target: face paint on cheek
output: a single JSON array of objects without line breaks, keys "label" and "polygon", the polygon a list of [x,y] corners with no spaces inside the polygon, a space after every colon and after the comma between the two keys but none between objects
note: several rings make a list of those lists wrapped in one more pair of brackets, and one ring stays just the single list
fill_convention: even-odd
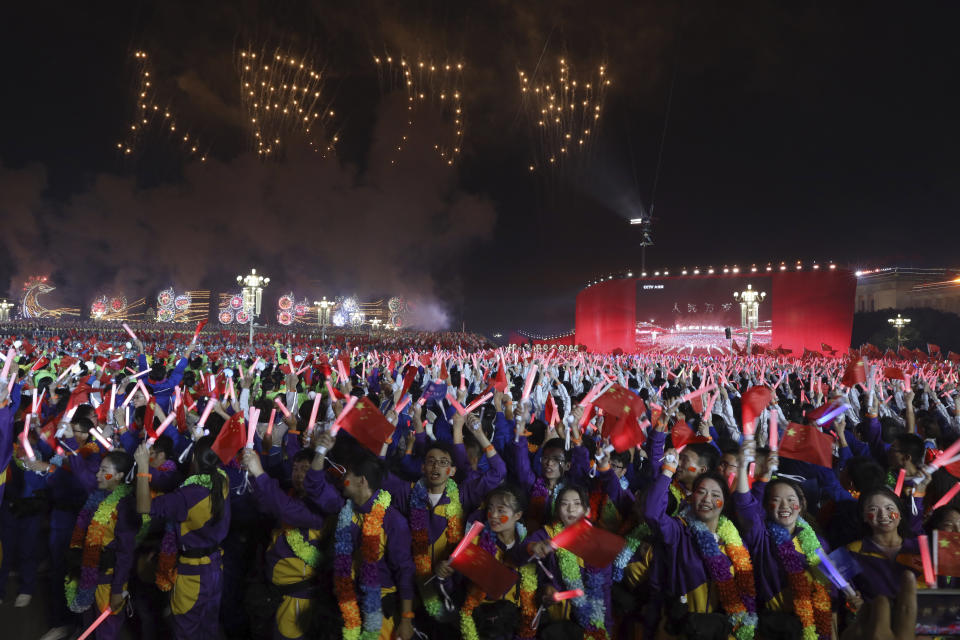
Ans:
[{"label": "face paint on cheek", "polygon": [[871,522],[875,521],[877,517],[876,513],[872,512],[870,512],[866,514],[866,519]]},{"label": "face paint on cheek", "polygon": [[502,524],[508,523],[509,517],[505,515],[501,515],[500,517],[499,515],[499,522]]},{"label": "face paint on cheek", "polygon": [[891,519],[896,520],[897,520],[900,518],[900,514],[897,512],[892,512],[890,515]]},{"label": "face paint on cheek", "polygon": [[349,479],[344,479],[343,481],[343,485],[344,487],[348,487],[350,486],[350,482]]},{"label": "face paint on cheek", "polygon": [[723,500],[719,499],[715,499],[714,502],[715,505],[718,509],[723,507]]},{"label": "face paint on cheek", "polygon": [[800,510],[800,506],[797,504],[793,504],[791,508],[795,512]]},{"label": "face paint on cheek", "polygon": [[111,480],[114,476],[114,474],[109,473],[105,473],[104,475],[104,479],[107,480]]},{"label": "face paint on cheek", "polygon": [[688,465],[687,470],[692,473],[696,473],[698,471],[698,467],[693,466],[689,466]]}]

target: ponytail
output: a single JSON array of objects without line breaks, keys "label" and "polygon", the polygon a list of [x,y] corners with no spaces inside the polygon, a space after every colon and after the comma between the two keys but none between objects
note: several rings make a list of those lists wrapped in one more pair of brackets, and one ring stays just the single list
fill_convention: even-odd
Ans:
[{"label": "ponytail", "polygon": [[212,522],[218,522],[222,516],[224,504],[225,484],[226,480],[220,469],[221,463],[219,456],[210,448],[215,440],[213,436],[205,436],[197,441],[193,455],[198,474],[208,474],[211,480],[211,488],[210,497]]}]

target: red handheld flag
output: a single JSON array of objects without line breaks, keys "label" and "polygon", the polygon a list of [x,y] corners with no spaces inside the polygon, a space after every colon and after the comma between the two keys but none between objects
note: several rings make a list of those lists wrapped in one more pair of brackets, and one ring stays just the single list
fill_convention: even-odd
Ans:
[{"label": "red handheld flag", "polygon": [[960,577],[960,532],[952,532],[937,530],[937,547],[935,551],[937,563],[936,575],[956,577]]},{"label": "red handheld flag", "polygon": [[593,401],[594,406],[602,410],[605,415],[618,417],[628,414],[640,416],[646,412],[646,406],[642,398],[621,385],[615,384]]},{"label": "red handheld flag", "polygon": [[821,432],[814,427],[791,422],[780,434],[780,444],[779,453],[780,457],[798,460],[829,468],[832,466],[832,445],[833,441],[831,437]]},{"label": "red handheld flag", "polygon": [[627,543],[622,537],[608,531],[593,526],[585,517],[556,535],[551,541],[552,546],[563,548],[582,558],[586,564],[600,568],[609,566]]},{"label": "red handheld flag", "polygon": [[224,465],[228,464],[245,445],[247,438],[247,433],[242,412],[238,412],[231,417],[222,427],[211,448],[218,456]]},{"label": "red handheld flag", "polygon": [[638,422],[637,416],[633,415],[626,415],[618,419],[611,432],[610,441],[616,452],[619,453],[631,449],[635,446],[643,444],[645,440],[645,436]]},{"label": "red handheld flag", "polygon": [[853,387],[858,383],[862,384],[866,382],[866,373],[864,363],[862,358],[850,362],[847,366],[841,379],[841,383],[848,387]]},{"label": "red handheld flag", "polygon": [[364,397],[357,402],[353,409],[343,417],[340,426],[349,433],[363,446],[378,456],[384,443],[389,440],[394,431],[394,427],[371,402],[368,398]]},{"label": "red handheld flag", "polygon": [[748,429],[752,429],[753,422],[764,410],[771,401],[772,397],[772,392],[770,388],[763,386],[753,386],[744,393],[741,400],[742,412],[742,422],[745,434]]},{"label": "red handheld flag", "polygon": [[674,425],[671,432],[671,440],[674,448],[679,449],[689,444],[710,442],[711,438],[698,435],[691,429],[686,421],[679,419]]},{"label": "red handheld flag", "polygon": [[[896,367],[885,367],[883,370],[883,374],[884,378],[889,379],[896,379],[903,380],[905,379],[904,374],[902,370]],[[852,386],[851,384],[846,386]]]},{"label": "red handheld flag", "polygon": [[486,595],[487,599],[498,599],[512,587],[516,584],[519,577],[517,573],[500,562],[488,552],[478,545],[468,544],[455,556],[450,557],[450,566],[471,579]]}]

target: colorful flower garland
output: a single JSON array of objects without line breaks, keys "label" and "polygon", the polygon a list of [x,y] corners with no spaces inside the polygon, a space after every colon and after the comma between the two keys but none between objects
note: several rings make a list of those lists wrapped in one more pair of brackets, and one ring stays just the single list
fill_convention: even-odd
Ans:
[{"label": "colorful flower garland", "polygon": [[[723,609],[727,613],[734,628],[734,635],[739,640],[752,640],[755,634],[757,622],[754,575],[750,555],[743,545],[739,532],[730,520],[721,515],[717,529],[717,536],[725,549],[721,550],[716,537],[701,520],[691,519],[688,524],[694,540],[707,568],[708,577],[716,586]],[[731,564],[734,569],[734,576],[730,575]]]},{"label": "colorful flower garland", "polygon": [[613,581],[618,582],[622,581],[625,569],[632,559],[638,549],[645,539],[649,539],[652,535],[652,531],[649,525],[645,522],[640,522],[626,537],[627,544],[616,557],[614,560],[612,569],[613,573]]},{"label": "colorful flower garland", "polygon": [[100,559],[107,536],[112,537],[117,523],[119,502],[133,491],[132,485],[122,484],[112,491],[97,490],[89,496],[79,514],[71,537],[70,548],[82,550],[81,570],[79,578],[69,579],[65,584],[66,601],[71,611],[81,613],[85,611],[93,604],[100,571]]},{"label": "colorful flower garland", "polygon": [[786,528],[774,522],[767,521],[767,529],[774,543],[780,564],[787,574],[792,594],[793,607],[803,626],[803,640],[825,640],[831,638],[832,628],[832,612],[829,594],[824,584],[814,576],[806,571],[809,566],[811,570],[821,562],[817,552],[822,547],[812,527],[800,517],[796,524],[796,530],[802,553],[797,551],[794,542]]},{"label": "colorful flower garland", "polygon": [[377,494],[371,512],[364,517],[360,542],[362,558],[359,577],[362,605],[358,605],[353,575],[354,544],[351,528],[353,522],[354,506],[351,500],[347,500],[339,515],[334,537],[335,554],[334,559],[334,589],[344,621],[343,636],[344,640],[378,640],[383,621],[381,607],[381,588],[377,565],[380,559],[380,541],[385,513],[391,502],[390,494],[380,489]]},{"label": "colorful flower garland", "polygon": [[[604,580],[600,569],[587,565],[581,569],[578,557],[567,549],[557,548],[556,552],[562,578],[567,590],[583,589],[584,595],[572,599],[574,617],[577,623],[584,631],[584,638],[605,639],[609,637],[606,629],[605,612],[606,608],[603,592]],[[552,539],[564,529],[560,523],[547,526],[546,530]]]},{"label": "colorful flower garland", "polygon": [[[534,604],[537,585],[536,573],[534,565],[528,564],[519,568],[520,578],[520,592],[519,596],[522,620],[521,627],[516,633],[516,637],[525,639],[535,637],[535,629],[531,626],[536,614],[536,608]],[[476,584],[471,583],[468,592],[467,597],[461,609],[460,618],[460,626],[462,637],[466,640],[479,640],[478,634],[473,616],[473,612],[487,596]],[[496,558],[498,549],[495,535],[488,527],[481,531],[476,544]],[[526,538],[527,530],[519,521],[516,525],[516,543],[520,543]]]},{"label": "colorful flower garland", "polygon": [[[168,521],[165,527],[164,535],[161,540],[156,569],[155,584],[160,590],[165,592],[171,590],[177,578],[176,562],[177,558],[176,533],[176,524]],[[194,474],[186,479],[180,486],[181,488],[193,485],[200,485],[212,492],[212,477],[208,474]],[[221,469],[217,470],[226,482],[226,473]]]},{"label": "colorful flower garland", "polygon": [[[423,480],[419,480],[414,486],[410,498],[410,523],[413,557],[417,576],[421,586],[432,574],[431,547],[429,536],[429,501]],[[462,538],[464,529],[463,513],[458,486],[452,479],[447,479],[444,491],[449,499],[449,504],[443,505],[447,523],[445,533],[447,545],[456,545]],[[443,607],[434,589],[421,587],[421,594],[425,608],[432,618],[438,618],[443,612]]]},{"label": "colorful flower garland", "polygon": [[285,538],[288,545],[296,557],[313,569],[318,567],[322,558],[322,554],[318,548],[308,542],[298,528],[289,528],[284,533]]}]

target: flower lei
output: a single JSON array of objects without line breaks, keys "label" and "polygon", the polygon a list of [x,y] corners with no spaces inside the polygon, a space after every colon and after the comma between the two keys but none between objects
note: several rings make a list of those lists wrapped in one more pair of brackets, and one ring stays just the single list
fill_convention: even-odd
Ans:
[{"label": "flower lei", "polygon": [[[585,595],[571,599],[575,621],[584,629],[586,638],[605,639],[609,637],[605,625],[605,603],[603,595],[603,576],[599,569],[584,564],[582,573],[577,555],[560,547],[556,551],[559,567],[564,584],[568,590],[582,589]],[[545,527],[551,538],[555,537],[564,528],[560,523]],[[585,573],[586,581],[582,578]]]},{"label": "flower lei", "polygon": [[623,579],[625,567],[627,566],[644,540],[649,538],[653,535],[650,526],[645,522],[640,522],[626,537],[627,544],[615,558],[613,564],[613,582],[619,582]]},{"label": "flower lei", "polygon": [[[430,577],[432,567],[431,556],[431,546],[429,538],[429,516],[427,491],[422,479],[414,485],[410,498],[410,523],[413,557],[417,576],[421,584]],[[458,488],[455,482],[448,478],[444,489],[450,502],[444,506],[447,520],[446,539],[448,544],[456,545],[462,537],[464,528],[462,507]],[[434,589],[420,589],[424,606],[431,617],[436,618],[442,614],[443,607]]]},{"label": "flower lei", "polygon": [[[754,575],[750,555],[744,547],[738,531],[731,521],[722,515],[718,523],[717,534],[724,547],[722,551],[716,538],[703,522],[692,518],[688,524],[694,540],[707,568],[708,577],[716,586],[722,606],[734,627],[734,636],[739,640],[751,640],[755,634],[757,622]],[[729,575],[731,564],[734,569],[734,576]]]},{"label": "flower lei", "polygon": [[[519,596],[522,620],[521,629],[517,632],[516,637],[523,638],[534,638],[536,630],[531,626],[537,611],[534,602],[537,585],[536,572],[533,564],[528,564],[520,567],[520,592]],[[486,598],[486,594],[476,585],[471,582],[467,596],[460,613],[460,626],[462,637],[466,640],[479,640],[478,634],[473,616],[473,612],[480,603]],[[495,534],[487,527],[482,530],[478,538],[478,545],[496,558],[497,548]],[[526,538],[527,530],[521,522],[516,523],[516,542],[520,543]]]},{"label": "flower lei", "polygon": [[378,640],[382,626],[381,589],[378,570],[380,539],[385,513],[391,502],[390,493],[379,490],[370,513],[364,517],[360,542],[363,561],[359,571],[362,605],[358,605],[353,576],[354,543],[350,528],[353,522],[354,506],[351,500],[347,500],[339,515],[334,536],[334,589],[344,621],[343,636],[344,640]]},{"label": "flower lei", "polygon": [[774,522],[767,521],[767,529],[774,543],[779,561],[787,575],[792,594],[794,610],[803,625],[803,640],[821,640],[830,638],[832,630],[832,615],[830,598],[825,585],[806,571],[807,566],[812,569],[820,563],[820,559],[816,552],[822,547],[815,533],[808,523],[800,517],[796,524],[797,538],[800,543],[802,553],[797,551],[794,542],[786,528]]},{"label": "flower lei", "polygon": [[131,493],[133,489],[132,485],[122,484],[112,491],[98,490],[89,496],[79,514],[71,537],[70,548],[82,550],[81,570],[79,578],[68,579],[65,585],[66,600],[71,612],[80,613],[85,611],[93,604],[100,571],[99,565],[105,538],[114,532],[118,515],[117,507],[120,501]]},{"label": "flower lei", "polygon": [[319,565],[322,555],[319,549],[308,542],[298,528],[290,528],[285,530],[284,535],[288,545],[298,559],[304,562],[304,564],[315,570]]},{"label": "flower lei", "polygon": [[[163,536],[161,540],[156,569],[155,585],[163,592],[171,590],[177,577],[176,562],[177,557],[176,536],[176,525],[172,522],[167,522]],[[198,484],[212,492],[212,480],[210,474],[194,474],[181,483],[180,488]],[[217,470],[226,480],[226,474],[222,469]]]}]

